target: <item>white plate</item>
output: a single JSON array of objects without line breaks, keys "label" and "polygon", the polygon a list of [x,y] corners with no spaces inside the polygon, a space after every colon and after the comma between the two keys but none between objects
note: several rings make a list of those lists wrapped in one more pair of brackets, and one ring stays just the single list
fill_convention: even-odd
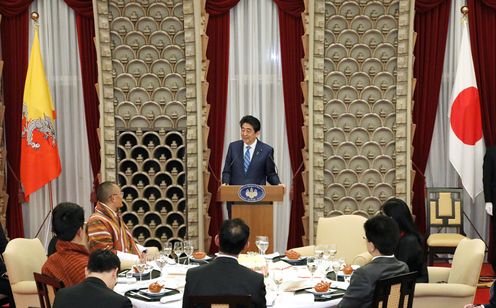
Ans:
[{"label": "white plate", "polygon": [[213,258],[210,256],[206,255],[205,257],[201,259],[197,259],[193,257],[190,257],[190,260],[197,261],[207,261]]},{"label": "white plate", "polygon": [[168,292],[172,291],[171,290],[166,288],[161,288],[163,289],[159,292],[152,292],[148,290],[150,289],[143,289],[139,291],[141,293],[148,296],[153,297],[160,297],[167,293]]},{"label": "white plate", "polygon": [[336,290],[330,288],[328,291],[324,292],[318,292],[313,289],[315,288],[311,288],[309,289],[305,289],[305,291],[311,293],[315,295],[321,295],[330,294],[336,291]]},{"label": "white plate", "polygon": [[300,257],[297,259],[290,259],[286,256],[285,256],[280,259],[282,260],[292,262],[296,262],[301,261],[307,258],[308,257]]}]

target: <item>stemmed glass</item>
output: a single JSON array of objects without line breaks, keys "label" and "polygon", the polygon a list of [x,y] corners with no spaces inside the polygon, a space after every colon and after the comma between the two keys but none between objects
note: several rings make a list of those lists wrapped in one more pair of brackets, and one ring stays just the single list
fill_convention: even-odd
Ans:
[{"label": "stemmed glass", "polygon": [[328,247],[329,253],[332,260],[334,260],[335,256],[336,256],[337,252],[336,244],[329,244]]},{"label": "stemmed glass", "polygon": [[280,285],[283,283],[284,279],[283,275],[283,271],[278,269],[274,269],[272,272],[272,278],[276,287],[276,294],[279,294],[280,290]]},{"label": "stemmed glass", "polygon": [[317,269],[317,266],[315,257],[307,257],[307,268],[311,274],[311,280],[313,283],[314,274]]},{"label": "stemmed glass", "polygon": [[136,270],[137,270],[140,275],[140,283],[142,280],[142,275],[145,270],[147,266],[145,258],[139,258],[136,262],[134,266]]},{"label": "stemmed glass", "polygon": [[256,236],[256,240],[255,243],[259,250],[259,252],[261,255],[265,255],[265,253],[267,250],[269,246],[269,241],[268,236]]},{"label": "stemmed glass", "polygon": [[149,278],[151,281],[152,277],[152,274],[153,270],[152,266],[153,262],[155,262],[157,258],[158,257],[154,254],[146,254],[145,259],[145,270],[147,269],[151,270],[149,272]]},{"label": "stemmed glass", "polygon": [[181,242],[175,242],[174,245],[174,252],[177,258],[177,262],[179,265],[179,260],[180,256],[183,252],[183,243]]},{"label": "stemmed glass", "polygon": [[165,257],[167,262],[169,261],[169,256],[171,255],[172,251],[172,243],[168,242],[167,242],[163,244],[163,250],[162,252]]},{"label": "stemmed glass", "polygon": [[184,252],[187,256],[187,265],[191,264],[190,263],[190,258],[192,255],[194,250],[194,246],[192,241],[190,240],[185,240],[183,243],[184,248]]}]

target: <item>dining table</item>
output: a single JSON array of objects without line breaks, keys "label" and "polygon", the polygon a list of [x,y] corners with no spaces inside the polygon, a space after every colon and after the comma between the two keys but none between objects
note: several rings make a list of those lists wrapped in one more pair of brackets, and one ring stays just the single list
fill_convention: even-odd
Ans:
[{"label": "dining table", "polygon": [[[305,265],[293,265],[280,261],[274,262],[268,261],[268,271],[265,276],[267,306],[275,308],[292,307],[337,307],[348,284],[347,282],[329,280],[326,276],[326,270],[317,271],[312,276]],[[149,271],[142,274],[141,278],[136,274],[131,277],[122,272],[113,291],[128,297],[135,308],[175,308],[182,307],[182,299],[185,283],[186,272],[189,268],[203,265],[195,264],[188,265],[180,264],[168,264],[161,268],[151,262]],[[165,296],[159,297],[149,296],[148,286],[155,281],[172,291]],[[322,281],[331,283],[331,289],[323,295],[312,289],[315,284]],[[272,276],[275,271],[281,271],[283,279],[281,284],[277,286]]]}]

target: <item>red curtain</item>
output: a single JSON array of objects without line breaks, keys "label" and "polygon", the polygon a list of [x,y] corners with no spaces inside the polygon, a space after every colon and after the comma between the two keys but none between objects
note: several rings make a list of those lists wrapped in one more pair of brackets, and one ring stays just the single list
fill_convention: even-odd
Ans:
[{"label": "red curtain", "polygon": [[279,9],[279,20],[283,86],[285,106],[286,127],[287,131],[289,151],[293,175],[292,186],[290,225],[287,247],[290,248],[302,246],[302,237],[304,233],[303,225],[301,219],[304,215],[304,207],[302,197],[304,186],[301,172],[303,168],[303,163],[302,150],[304,147],[304,141],[302,131],[303,122],[302,106],[304,99],[300,84],[304,78],[301,60],[304,56],[304,51],[302,43],[302,36],[304,32],[301,15],[304,10],[304,4],[302,0],[274,0]]},{"label": "red curtain", "polygon": [[[95,86],[98,81],[98,72],[96,54],[94,43],[95,31],[93,15],[93,11],[92,0],[63,0],[76,12],[76,21],[82,78],[82,82],[85,112],[86,126],[90,159],[92,168],[93,177],[93,197],[99,182],[98,175],[100,171],[101,162],[100,151],[100,145],[97,130],[99,126],[100,115],[99,114],[99,102]],[[96,201],[96,197],[91,199]]]},{"label": "red curtain", "polygon": [[[496,0],[468,0],[467,2],[469,9],[469,23],[471,43],[474,65],[480,98],[483,131],[486,147],[496,146],[496,104],[494,103],[496,100],[496,59],[494,55],[496,54],[496,23]],[[496,264],[496,255],[494,249],[495,236],[493,235],[496,216],[493,216],[490,224],[488,258],[493,265]]]},{"label": "red curtain", "polygon": [[218,248],[214,243],[214,236],[219,233],[222,220],[222,214],[221,203],[216,201],[218,188],[221,183],[219,181],[222,161],[227,103],[227,94],[229,55],[229,10],[237,4],[240,0],[207,0],[206,5],[206,10],[209,16],[206,33],[209,38],[207,50],[207,59],[210,61],[207,76],[209,87],[207,95],[207,101],[210,105],[209,116],[207,122],[210,129],[208,139],[208,146],[211,151],[209,166],[210,172],[214,175],[210,178],[208,189],[212,196],[209,208],[210,221],[209,234],[212,238],[210,249],[210,253],[216,252]]},{"label": "red curtain", "polygon": [[3,76],[5,112],[4,120],[5,134],[5,141],[7,153],[6,159],[7,169],[6,179],[7,183],[7,192],[9,196],[7,208],[7,230],[11,238],[24,237],[23,221],[22,214],[22,206],[19,201],[20,185],[19,175],[20,171],[21,118],[24,86],[28,63],[29,14],[28,9],[33,0],[3,0],[0,6],[0,12],[2,19],[0,26],[3,61],[4,61]]},{"label": "red curtain", "polygon": [[416,217],[416,222],[420,230],[425,230],[425,179],[424,175],[429,155],[438,102],[443,67],[451,0],[416,0],[415,5],[416,12],[414,22],[414,30],[418,33],[414,51],[415,60],[414,65],[414,75],[417,81],[413,98],[415,102],[413,110],[413,122],[416,126],[415,134],[413,140],[414,153],[412,158],[413,162],[413,168],[416,172],[413,188],[412,212]]}]

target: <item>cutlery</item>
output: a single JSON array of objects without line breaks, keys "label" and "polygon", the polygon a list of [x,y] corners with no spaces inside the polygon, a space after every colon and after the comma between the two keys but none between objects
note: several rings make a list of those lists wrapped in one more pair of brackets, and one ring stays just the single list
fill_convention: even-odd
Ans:
[{"label": "cutlery", "polygon": [[137,292],[131,291],[130,290],[129,295],[131,295],[135,297],[143,299],[148,301],[151,299]]}]

